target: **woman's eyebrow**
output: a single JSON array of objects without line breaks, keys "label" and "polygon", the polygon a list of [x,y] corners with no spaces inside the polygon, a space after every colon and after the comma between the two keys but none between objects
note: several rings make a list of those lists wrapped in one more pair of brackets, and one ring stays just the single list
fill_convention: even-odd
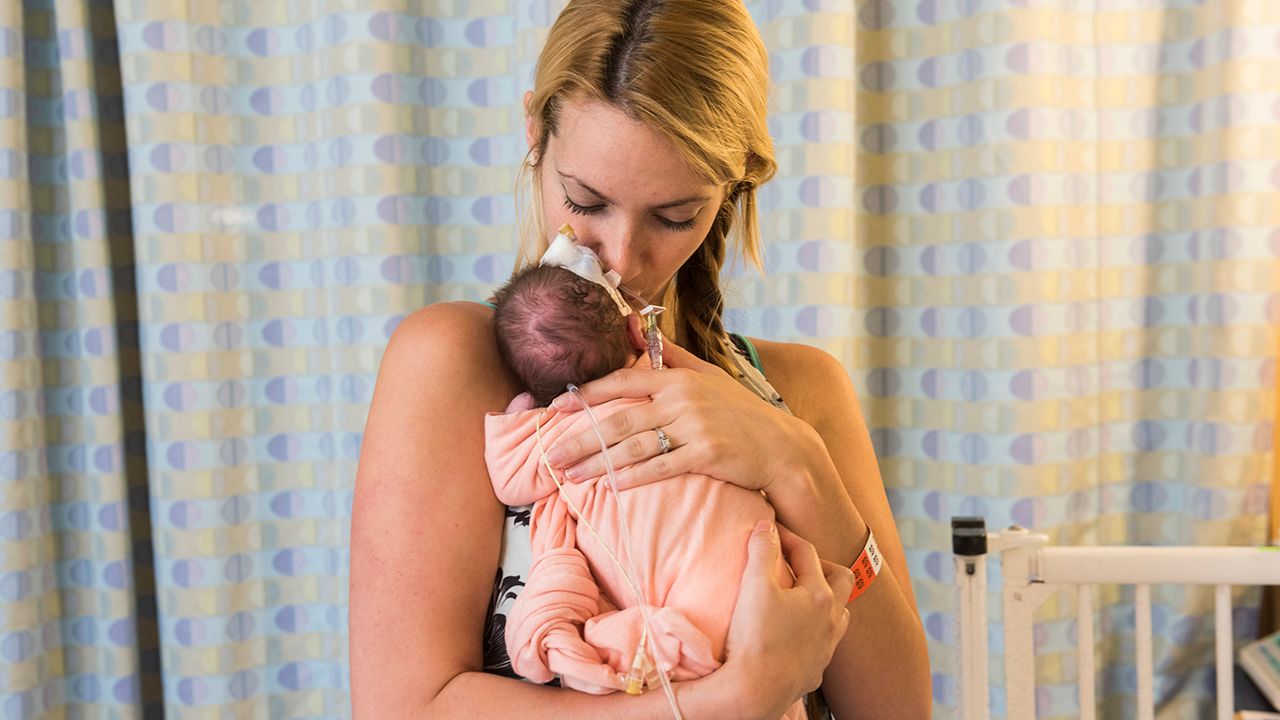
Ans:
[{"label": "woman's eyebrow", "polygon": [[[710,200],[711,196],[698,195],[679,199],[656,206],[653,209],[659,210],[682,206],[697,202],[698,203],[706,202]],[[581,180],[568,173],[556,170],[563,177],[571,180],[587,191],[606,203],[612,202],[608,197]]]}]

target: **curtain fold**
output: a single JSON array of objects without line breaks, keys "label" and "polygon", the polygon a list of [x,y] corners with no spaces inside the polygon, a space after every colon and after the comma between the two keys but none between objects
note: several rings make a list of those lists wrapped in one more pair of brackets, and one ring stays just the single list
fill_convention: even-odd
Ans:
[{"label": "curtain fold", "polygon": [[[430,301],[483,299],[511,272],[518,222],[514,189],[524,146],[521,99],[559,0],[283,0],[279,1],[28,0],[0,5],[0,634],[0,717],[349,718],[346,598],[350,502],[365,416],[383,346],[402,317]],[[748,0],[770,53],[778,179],[761,189],[766,276],[738,265],[727,271],[727,327],[757,337],[815,344],[841,359],[855,380],[909,560],[933,663],[935,718],[951,718],[955,701],[948,518],[963,513],[1046,532],[1059,544],[1262,544],[1267,536],[1280,294],[1280,4],[1265,0]],[[1192,588],[1153,588],[1160,718],[1200,717],[1212,707],[1210,594]],[[1041,718],[1076,716],[1074,599],[1062,595],[1046,603],[1036,625]],[[1098,589],[1099,696],[1104,717],[1134,715],[1132,594]],[[1257,591],[1237,589],[1236,633],[1243,637],[1257,624]],[[997,642],[992,677],[1002,678]]]},{"label": "curtain fold", "polygon": [[0,11],[0,302],[3,320],[0,335],[0,427],[0,689],[0,714],[6,717],[151,717],[159,704],[158,659],[141,407],[129,196],[119,68],[111,5],[83,0],[48,0],[5,4]]},{"label": "curtain fold", "polygon": [[[992,528],[1015,524],[1040,530],[1060,544],[1262,544],[1272,451],[1277,269],[1277,38],[1280,5],[1242,0],[1187,2],[1144,0],[1001,2],[974,0],[870,0],[858,4],[859,243],[867,290],[862,331],[869,361],[861,389],[916,578],[926,628],[935,649],[952,642],[947,534],[950,515],[983,515]],[[1212,594],[1197,588],[1153,587],[1160,717],[1198,717],[1212,711]],[[1076,716],[1074,600],[1061,593],[1042,608],[1037,629],[1039,717]],[[1100,587],[1099,694],[1103,716],[1134,716],[1133,593]],[[1237,588],[1236,636],[1246,637],[1256,629],[1257,588]],[[934,655],[935,700],[950,706],[956,693],[950,657]]]}]

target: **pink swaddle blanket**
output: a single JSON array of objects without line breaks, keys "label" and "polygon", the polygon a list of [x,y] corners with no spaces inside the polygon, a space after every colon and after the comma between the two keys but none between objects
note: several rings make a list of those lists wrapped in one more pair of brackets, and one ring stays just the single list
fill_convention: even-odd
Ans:
[{"label": "pink swaddle blanket", "polygon": [[[506,622],[506,644],[515,672],[533,681],[546,683],[559,673],[564,686],[597,695],[623,689],[643,630],[642,617],[623,574],[558,491],[543,462],[535,432],[541,409],[486,416],[486,461],[498,500],[510,506],[532,505],[530,537],[533,560],[526,586],[518,597]],[[654,639],[674,681],[693,679],[714,671],[723,662],[725,640],[747,559],[747,542],[760,519],[774,520],[774,509],[761,494],[704,476],[692,474],[623,491],[620,499],[629,524],[638,584],[647,600]],[[629,569],[607,475],[578,482],[561,481],[577,508],[623,565]],[[591,429],[590,420],[583,411],[566,414],[548,410],[542,421],[543,446],[549,451],[560,437]],[[598,420],[650,400],[617,399],[592,408]],[[790,569],[780,560],[776,571],[783,588],[794,584]],[[805,718],[801,701],[788,710],[787,719]]]}]

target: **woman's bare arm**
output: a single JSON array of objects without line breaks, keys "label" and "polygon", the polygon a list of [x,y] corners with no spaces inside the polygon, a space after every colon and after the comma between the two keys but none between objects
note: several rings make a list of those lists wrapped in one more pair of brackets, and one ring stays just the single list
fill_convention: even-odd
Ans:
[{"label": "woman's bare arm", "polygon": [[[806,502],[786,502],[790,515],[781,520],[816,546],[823,559],[849,566],[856,559],[867,539],[864,523],[872,529],[886,561],[883,572],[865,593],[850,604],[850,626],[824,677],[823,692],[837,718],[929,718],[932,704],[928,654],[901,543],[889,506],[868,431],[851,382],[844,368],[824,351],[800,345],[755,341],[765,372],[797,417],[812,426],[818,438],[809,454],[829,457],[839,479],[816,472],[797,485],[814,496]],[[855,506],[856,513],[848,513],[847,504]]]},{"label": "woman's bare arm", "polygon": [[[519,390],[498,360],[487,307],[461,303],[428,306],[407,318],[396,331],[384,355],[364,437],[352,519],[350,652],[354,716],[366,719],[489,717],[556,718],[656,718],[669,714],[663,694],[591,696],[482,673],[482,633],[499,557],[504,508],[495,499],[483,460],[483,416],[486,411],[501,411]],[[687,717],[766,719],[820,673],[844,627],[845,613],[823,577],[809,572],[803,589],[780,591],[765,572],[757,579],[744,578],[742,597],[750,597],[752,632],[737,643],[738,653],[710,677],[676,686],[680,705]],[[769,662],[765,647],[788,649],[790,671]],[[847,577],[832,581],[838,588],[848,588]],[[787,623],[770,620],[785,615]]]}]

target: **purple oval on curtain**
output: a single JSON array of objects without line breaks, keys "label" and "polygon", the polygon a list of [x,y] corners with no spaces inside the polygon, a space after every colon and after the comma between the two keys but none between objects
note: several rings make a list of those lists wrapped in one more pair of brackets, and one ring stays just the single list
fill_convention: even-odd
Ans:
[{"label": "purple oval on curtain", "polygon": [[427,224],[440,225],[447,223],[452,214],[452,206],[448,198],[442,197],[429,197],[424,202],[424,213]]},{"label": "purple oval on curtain", "polygon": [[838,127],[834,117],[829,111],[807,111],[801,118],[800,127],[801,137],[810,142],[827,142],[836,134]]},{"label": "purple oval on curtain", "polygon": [[161,143],[152,148],[149,158],[153,166],[161,172],[177,172],[185,163],[185,155],[176,143]]},{"label": "purple oval on curtain", "polygon": [[231,615],[227,620],[225,627],[225,634],[228,639],[235,642],[239,642],[253,638],[257,623],[251,611],[240,611]]},{"label": "purple oval on curtain", "polygon": [[1020,499],[1011,507],[1011,516],[1014,523],[1022,527],[1030,529],[1043,526],[1049,514],[1047,506],[1043,499],[1038,497]]},{"label": "purple oval on curtain", "polygon": [[26,572],[18,571],[0,576],[0,598],[12,602],[21,602],[30,596],[34,590],[35,586],[34,580]]},{"label": "purple oval on curtain", "polygon": [[468,23],[464,30],[464,36],[471,45],[481,48],[491,47],[496,43],[499,33],[497,23],[489,18],[479,18]]},{"label": "purple oval on curtain", "polygon": [[187,677],[178,681],[177,686],[177,696],[179,701],[183,704],[189,706],[202,705],[208,696],[208,688],[205,682],[201,678]]},{"label": "purple oval on curtain", "polygon": [[380,272],[383,278],[389,282],[395,284],[403,284],[407,283],[411,273],[411,259],[405,256],[400,255],[386,258],[380,265]]},{"label": "purple oval on curtain", "polygon": [[826,241],[812,241],[804,243],[797,251],[796,258],[801,268],[810,272],[818,272],[829,268],[834,261],[834,249]]},{"label": "purple oval on curtain", "polygon": [[901,321],[898,309],[891,307],[869,308],[864,318],[864,326],[871,335],[877,337],[887,337],[897,333],[901,325]]},{"label": "purple oval on curtain", "polygon": [[174,442],[166,449],[166,457],[171,467],[178,470],[193,469],[199,461],[199,452],[194,443],[188,441]]},{"label": "purple oval on curtain", "polygon": [[[873,215],[890,215],[897,209],[898,201],[897,189],[890,185],[879,185],[867,188],[862,194],[862,205],[867,212]],[[817,178],[807,178],[801,186],[801,197],[809,206],[827,206],[834,202],[836,193],[834,183],[827,178],[821,176]],[[815,204],[807,200],[805,196],[806,184],[814,180],[824,183],[819,188],[821,204]]]},{"label": "purple oval on curtain", "polygon": [[1214,423],[1206,423],[1197,429],[1195,441],[1195,448],[1197,452],[1206,455],[1214,455],[1225,454],[1229,452],[1232,438],[1232,432],[1228,427]]},{"label": "purple oval on curtain", "polygon": [[425,47],[437,47],[443,44],[446,38],[446,32],[442,23],[438,20],[434,18],[419,18],[415,25],[415,32],[419,44]]},{"label": "purple oval on curtain", "polygon": [[1227,502],[1223,493],[1219,490],[1211,488],[1197,488],[1192,495],[1190,506],[1192,516],[1201,520],[1219,520],[1225,515]]},{"label": "purple oval on curtain", "polygon": [[371,34],[376,38],[385,42],[397,42],[400,34],[400,16],[390,12],[376,12],[370,19],[368,25]]},{"label": "purple oval on curtain", "polygon": [[243,496],[231,496],[223,501],[220,513],[222,518],[228,523],[233,525],[241,523],[248,519],[252,513],[252,504]]},{"label": "purple oval on curtain", "polygon": [[961,144],[971,147],[987,142],[987,137],[985,131],[985,124],[983,118],[977,114],[969,114],[961,118],[957,124],[957,135]]},{"label": "purple oval on curtain", "polygon": [[160,51],[173,50],[178,47],[180,36],[178,30],[172,22],[155,21],[147,24],[143,29],[141,36],[143,42],[148,48]]},{"label": "purple oval on curtain", "polygon": [[973,47],[961,52],[956,61],[956,67],[959,78],[964,82],[972,82],[981,76],[985,68],[985,60],[981,52]]},{"label": "purple oval on curtain", "polygon": [[186,209],[181,204],[163,204],[154,211],[153,219],[157,228],[163,232],[173,233],[180,232],[186,229],[188,218]]},{"label": "purple oval on curtain", "polygon": [[931,551],[926,555],[924,564],[925,570],[929,577],[935,581],[942,582],[946,580],[952,565],[952,558],[951,553],[944,553],[935,551]]},{"label": "purple oval on curtain", "polygon": [[25,511],[13,510],[0,515],[0,538],[9,541],[16,541],[23,540],[35,530],[35,524]]},{"label": "purple oval on curtain", "polygon": [[923,503],[923,507],[927,516],[931,519],[937,521],[943,521],[949,516],[948,509],[949,505],[947,497],[944,493],[936,491],[932,491],[926,494]]},{"label": "purple oval on curtain", "polygon": [[[1021,435],[1015,438],[1010,445],[1010,455],[1015,462],[1026,465],[1042,463],[1047,453],[1047,443],[1040,435],[1032,433]],[[1031,528],[1033,525],[1018,523]]]},{"label": "purple oval on curtain", "polygon": [[0,642],[0,657],[14,663],[25,661],[35,653],[37,645],[34,635],[30,630],[8,633]]},{"label": "purple oval on curtain", "polygon": [[403,95],[403,82],[397,74],[384,73],[375,77],[371,84],[371,90],[374,97],[388,103],[398,103]]},{"label": "purple oval on curtain", "polygon": [[[863,148],[867,151],[874,154],[882,154],[891,152],[895,149],[898,139],[896,130],[891,124],[881,123],[867,126],[860,135]],[[832,119],[830,131],[827,135],[834,134],[834,121]],[[805,116],[806,119],[811,116],[819,113],[810,113]],[[826,117],[824,112],[819,115]]]},{"label": "purple oval on curtain", "polygon": [[409,200],[403,196],[397,195],[384,197],[378,202],[376,211],[380,219],[389,224],[403,224],[409,221]]},{"label": "purple oval on curtain", "polygon": [[264,173],[273,174],[282,171],[287,163],[287,156],[284,150],[278,146],[268,145],[257,150],[253,156],[253,163],[256,168]]},{"label": "purple oval on curtain", "polygon": [[273,115],[278,114],[283,110],[285,101],[284,95],[277,87],[266,87],[257,90],[250,95],[250,107],[261,115]]},{"label": "purple oval on curtain", "polygon": [[829,309],[823,306],[806,306],[799,311],[796,318],[796,328],[804,335],[811,337],[823,336],[829,332],[834,323],[834,319]]},{"label": "purple oval on curtain", "polygon": [[272,565],[276,572],[285,576],[293,576],[302,573],[306,568],[306,556],[302,551],[296,548],[287,548],[276,553],[273,558]]},{"label": "purple oval on curtain", "polygon": [[936,88],[943,80],[944,71],[940,58],[933,57],[923,60],[920,64],[917,70],[917,79],[924,86],[930,88]]},{"label": "purple oval on curtain", "polygon": [[1135,512],[1157,512],[1164,508],[1168,495],[1167,491],[1162,483],[1145,481],[1135,483],[1130,491],[1130,504]]},{"label": "purple oval on curtain", "polygon": [[[836,55],[836,51],[825,45],[814,45],[800,55],[800,71],[810,77],[832,77],[840,63]],[[868,67],[875,65],[882,65],[888,69],[872,68],[869,72],[877,75],[882,72],[890,73],[887,80],[891,87],[893,82],[892,74],[893,70],[887,63],[868,63]],[[867,74],[868,70],[864,69],[862,73]]]},{"label": "purple oval on curtain", "polygon": [[426,107],[439,107],[444,105],[448,97],[448,87],[444,81],[438,78],[429,77],[420,82],[418,88],[419,99]]},{"label": "purple oval on curtain", "polygon": [[[867,62],[858,74],[859,81],[868,92],[881,93],[891,91],[896,83],[896,71],[890,62],[880,61]],[[802,56],[801,64],[805,74],[814,77],[822,77],[832,75],[838,63],[835,53],[825,46],[810,47]]]},{"label": "purple oval on curtain", "polygon": [[159,82],[151,85],[145,93],[146,100],[153,110],[162,112],[178,110],[183,98],[179,88],[175,83]]},{"label": "purple oval on curtain", "polygon": [[500,224],[506,221],[505,207],[510,200],[509,196],[498,196],[494,195],[481,197],[474,201],[471,207],[471,214],[474,219],[484,225]]},{"label": "purple oval on curtain", "polygon": [[[887,277],[896,273],[900,265],[900,255],[896,248],[885,246],[878,246],[867,249],[863,257],[863,266],[869,274],[879,277]],[[828,257],[825,252],[821,258],[821,264],[816,266],[814,270],[829,267],[834,260],[834,253],[833,249]],[[822,240],[821,248],[830,250],[830,245]]]},{"label": "purple oval on curtain", "polygon": [[227,682],[227,691],[230,697],[236,700],[246,700],[253,696],[257,689],[259,684],[256,673],[249,670],[243,670],[235,672],[231,675]]},{"label": "purple oval on curtain", "polygon": [[480,78],[469,83],[467,87],[467,95],[471,103],[479,107],[488,107],[498,103],[501,95],[501,89],[497,81],[492,78]]},{"label": "purple oval on curtain", "polygon": [[171,571],[171,576],[172,580],[178,587],[187,588],[198,587],[203,578],[204,571],[202,566],[196,560],[181,560],[175,563]]},{"label": "purple oval on curtain", "polygon": [[265,386],[265,393],[269,401],[278,404],[292,403],[296,400],[298,393],[298,387],[296,382],[290,377],[277,377],[268,381]]},{"label": "purple oval on curtain", "polygon": [[505,275],[506,264],[503,261],[503,256],[499,255],[484,255],[477,259],[472,268],[474,274],[479,281],[488,283],[493,282],[497,282],[501,276]]},{"label": "purple oval on curtain", "polygon": [[342,76],[336,76],[329,79],[325,86],[324,90],[325,96],[330,105],[334,107],[345,105],[352,94],[350,81],[346,78]]},{"label": "purple oval on curtain", "polygon": [[958,328],[963,337],[974,338],[981,337],[985,332],[989,320],[985,309],[978,307],[965,307],[960,311],[958,319]]},{"label": "purple oval on curtain", "polygon": [[160,332],[160,345],[169,352],[184,352],[188,350],[194,345],[195,335],[194,330],[185,324],[172,323],[164,326]]},{"label": "purple oval on curtain", "polygon": [[78,285],[81,297],[92,298],[104,297],[110,292],[110,279],[106,269],[100,267],[87,269],[80,272]]},{"label": "purple oval on curtain", "polygon": [[866,386],[869,394],[874,397],[891,397],[897,394],[901,386],[901,378],[899,372],[893,368],[873,368],[867,373]]},{"label": "purple oval on curtain", "polygon": [[277,261],[267,263],[260,269],[258,274],[260,282],[266,287],[272,289],[287,289],[291,284],[293,272],[291,267],[288,263]]},{"label": "purple oval on curtain", "polygon": [[165,292],[185,292],[191,283],[192,276],[187,266],[183,264],[168,263],[158,269],[156,276],[157,285]]},{"label": "purple oval on curtain", "polygon": [[288,690],[295,691],[310,687],[312,680],[312,674],[308,666],[304,663],[293,662],[284,665],[278,673],[277,678],[282,686]]},{"label": "purple oval on curtain", "polygon": [[[951,644],[955,622],[953,617],[950,613],[938,612],[928,613],[925,623],[926,633],[934,640],[942,643]],[[935,685],[938,679],[935,678]]]},{"label": "purple oval on curtain", "polygon": [[300,632],[309,624],[309,614],[303,606],[291,605],[285,607],[276,613],[274,620],[277,628],[285,632],[290,633]]},{"label": "purple oval on curtain", "polygon": [[183,529],[189,529],[195,527],[199,524],[201,517],[201,511],[198,505],[190,501],[178,501],[171,505],[169,509],[168,516],[169,520],[176,528]]},{"label": "purple oval on curtain", "polygon": [[113,621],[108,627],[107,638],[118,647],[126,647],[130,646],[134,643],[136,636],[133,618],[129,617]]},{"label": "purple oval on curtain", "polygon": [[262,206],[256,213],[256,221],[261,228],[269,232],[285,231],[288,227],[291,219],[291,215],[286,205],[273,203]]},{"label": "purple oval on curtain", "polygon": [[939,5],[943,0],[921,0],[916,7],[916,15],[925,25],[932,25],[938,22],[939,10]]},{"label": "purple oval on curtain", "polygon": [[965,463],[974,465],[981,464],[987,457],[989,453],[989,445],[987,439],[976,433],[967,433],[960,439],[960,454],[962,459]]},{"label": "purple oval on curtain", "polygon": [[339,394],[343,402],[352,403],[360,403],[366,401],[367,386],[365,380],[357,375],[351,374],[347,374],[342,376],[339,382]]},{"label": "purple oval on curtain", "polygon": [[940,399],[945,395],[946,389],[945,375],[939,369],[930,369],[923,374],[920,381],[921,389],[927,397],[934,399]]},{"label": "purple oval on curtain", "polygon": [[1164,301],[1160,298],[1150,296],[1134,300],[1130,306],[1133,319],[1140,326],[1149,328],[1158,326],[1165,315]]},{"label": "purple oval on curtain", "polygon": [[361,318],[347,316],[339,319],[336,324],[336,329],[338,338],[341,343],[349,345],[358,344],[362,338],[364,331],[364,324]]},{"label": "purple oval on curtain", "polygon": [[939,149],[942,139],[942,126],[938,121],[930,120],[922,124],[917,134],[917,138],[922,147],[927,150],[933,151]]},{"label": "purple oval on curtain", "polygon": [[187,647],[193,647],[200,644],[205,638],[207,633],[203,624],[198,618],[184,618],[175,623],[174,635],[180,645]]},{"label": "purple oval on curtain", "polygon": [[1035,369],[1017,371],[1010,381],[1010,390],[1015,397],[1025,401],[1030,401],[1044,398],[1048,391],[1049,381],[1047,375],[1041,370]]},{"label": "purple oval on curtain", "polygon": [[124,501],[117,501],[101,507],[98,514],[98,523],[104,530],[111,531],[118,531],[125,527],[127,517],[126,512],[126,507]]},{"label": "purple oval on curtain", "polygon": [[163,394],[165,405],[170,409],[176,411],[183,411],[192,409],[195,405],[197,399],[197,395],[194,385],[188,382],[172,383],[165,387]]},{"label": "purple oval on curtain", "polygon": [[278,31],[269,27],[255,30],[249,33],[246,39],[246,47],[252,53],[261,57],[272,56],[279,52],[281,45],[281,39]]},{"label": "purple oval on curtain", "polygon": [[931,307],[924,310],[920,317],[920,330],[930,337],[938,337],[944,334],[945,330],[944,315],[940,309]]},{"label": "purple oval on curtain", "polygon": [[272,437],[267,444],[267,452],[273,459],[284,462],[296,459],[301,454],[301,442],[297,437],[290,434],[279,434]]},{"label": "purple oval on curtain", "polygon": [[118,471],[122,466],[122,448],[120,443],[112,443],[97,447],[93,452],[93,466],[94,470],[104,473],[113,473]]},{"label": "purple oval on curtain", "polygon": [[970,211],[975,210],[984,206],[986,190],[983,182],[976,178],[967,178],[961,181],[957,193],[957,201],[962,208]]},{"label": "purple oval on curtain", "polygon": [[401,163],[407,154],[407,143],[401,135],[383,135],[374,142],[374,154],[381,161],[392,164]]},{"label": "purple oval on curtain", "polygon": [[475,163],[481,166],[488,166],[500,163],[504,159],[501,145],[496,138],[480,138],[471,143],[469,150],[469,156]]},{"label": "purple oval on curtain", "polygon": [[327,15],[322,22],[321,33],[324,43],[331,46],[340,44],[346,36],[348,30],[346,21],[342,15],[338,14]]},{"label": "purple oval on curtain", "polygon": [[1046,331],[1049,323],[1048,312],[1042,305],[1025,305],[1017,308],[1010,314],[1010,327],[1016,334],[1024,336],[1034,336],[1042,334]]},{"label": "purple oval on curtain", "polygon": [[284,347],[290,345],[296,337],[296,328],[291,321],[284,319],[271,320],[263,327],[262,336],[265,342],[274,347]]},{"label": "purple oval on curtain", "polygon": [[[946,435],[938,430],[927,431],[922,440],[922,449],[927,457],[935,461],[942,461],[945,457],[947,449]],[[926,511],[936,520],[944,519],[946,512],[945,496],[938,493],[931,493],[926,498]],[[929,501],[934,495],[938,495],[942,504],[942,508],[936,516],[929,506]]]},{"label": "purple oval on curtain", "polygon": [[1166,375],[1166,371],[1162,360],[1155,358],[1145,358],[1137,361],[1130,367],[1130,380],[1137,389],[1154,389],[1161,385]]}]

